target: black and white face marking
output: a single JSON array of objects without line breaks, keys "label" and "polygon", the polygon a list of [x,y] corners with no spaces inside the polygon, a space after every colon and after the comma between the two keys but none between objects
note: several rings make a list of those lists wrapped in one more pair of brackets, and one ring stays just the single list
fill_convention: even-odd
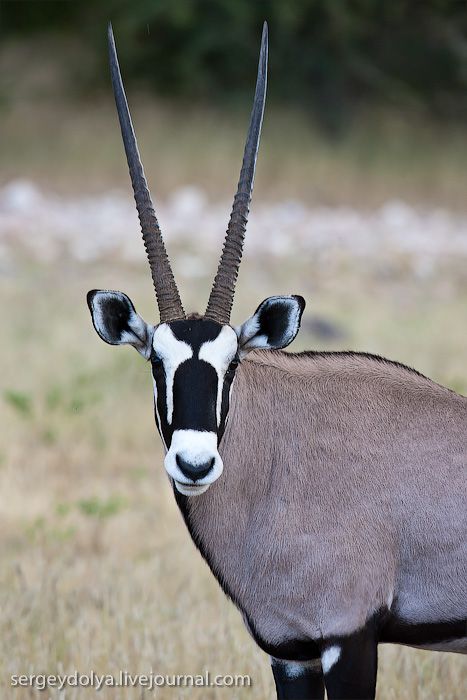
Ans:
[{"label": "black and white face marking", "polygon": [[229,326],[225,326],[209,320],[191,319],[158,325],[153,335],[151,356],[154,391],[156,421],[166,449],[165,468],[180,492],[185,495],[200,495],[222,474],[223,464],[217,448],[224,431],[229,405],[230,393],[237,363],[238,341],[235,331]]},{"label": "black and white face marking", "polygon": [[251,349],[279,349],[287,346],[296,337],[305,303],[300,296],[276,296],[264,300],[249,319],[235,330],[230,326],[199,318],[195,318],[164,323],[155,327],[145,322],[137,313],[131,300],[122,292],[107,290],[91,290],[86,297],[96,331],[103,340],[112,345],[130,344],[152,364],[156,422],[166,450],[165,467],[179,492],[185,495],[200,495],[222,474],[223,464],[217,449],[226,425],[233,382],[238,363]]}]

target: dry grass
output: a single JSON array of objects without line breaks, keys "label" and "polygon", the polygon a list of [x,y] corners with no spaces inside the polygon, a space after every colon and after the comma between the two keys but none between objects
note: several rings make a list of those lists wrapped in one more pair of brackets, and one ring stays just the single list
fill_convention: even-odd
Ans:
[{"label": "dry grass", "polygon": [[[342,204],[375,207],[393,198],[465,210],[467,143],[464,130],[426,124],[417,115],[373,114],[359,117],[349,130],[338,138],[329,139],[319,132],[309,115],[270,106],[265,119],[256,188],[258,198],[280,201],[289,198],[300,199],[307,203]],[[44,97],[32,101],[23,97],[13,97],[0,106],[2,142],[1,184],[25,174],[58,192],[94,192],[117,186],[127,189],[128,182],[115,111],[110,89],[89,103]],[[248,111],[236,110],[228,113],[197,105],[171,105],[136,94],[130,90],[132,111],[149,181],[157,197],[165,197],[180,185],[193,184],[204,188],[212,199],[231,197],[236,186],[248,117]]]},{"label": "dry grass", "polygon": [[[0,552],[0,669],[1,697],[21,699],[40,696],[30,690],[9,689],[10,673],[94,671],[112,673],[124,668],[131,672],[198,673],[208,667],[212,673],[251,674],[253,688],[242,690],[161,690],[156,697],[263,698],[274,696],[267,658],[254,646],[233,606],[226,600],[189,539],[163,472],[161,447],[153,424],[150,369],[134,351],[107,347],[94,335],[84,298],[87,289],[97,286],[125,289],[148,320],[153,316],[152,294],[147,270],[127,267],[82,267],[69,263],[60,271],[19,263],[0,277],[2,305],[0,479]],[[343,345],[381,352],[412,364],[445,383],[467,391],[467,372],[465,367],[467,287],[460,277],[414,285],[408,278],[374,280],[370,275],[351,268],[332,281],[316,266],[284,262],[279,267],[266,262],[260,272],[256,261],[245,261],[235,317],[246,316],[266,294],[283,291],[285,280],[295,279],[294,289],[311,298],[310,307],[341,323],[349,334]],[[381,651],[378,700],[462,700],[466,695],[467,669],[464,657],[384,647]],[[141,690],[101,690],[101,700],[142,697]],[[197,285],[181,282],[193,295],[193,308],[204,300],[208,279]],[[93,691],[69,689],[61,698],[92,697]],[[297,347],[323,345],[304,333]],[[60,697],[51,690],[47,697]]]}]

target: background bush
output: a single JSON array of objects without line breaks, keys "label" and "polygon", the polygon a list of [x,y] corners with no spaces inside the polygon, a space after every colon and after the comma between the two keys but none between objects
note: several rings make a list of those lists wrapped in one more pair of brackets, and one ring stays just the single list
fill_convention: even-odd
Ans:
[{"label": "background bush", "polygon": [[379,105],[421,111],[436,119],[460,120],[467,116],[467,4],[456,0],[427,0],[420,2],[405,0],[175,0],[81,0],[49,2],[3,0],[0,7],[1,29],[4,38],[54,32],[80,38],[95,55],[97,64],[86,77],[86,88],[90,90],[106,79],[105,24],[112,19],[126,75],[136,78],[159,93],[196,100],[235,100],[252,91],[252,74],[257,60],[258,44],[263,18],[269,21],[271,40],[271,97],[278,102],[298,104],[316,112],[321,122],[330,129],[343,126],[360,107]]}]

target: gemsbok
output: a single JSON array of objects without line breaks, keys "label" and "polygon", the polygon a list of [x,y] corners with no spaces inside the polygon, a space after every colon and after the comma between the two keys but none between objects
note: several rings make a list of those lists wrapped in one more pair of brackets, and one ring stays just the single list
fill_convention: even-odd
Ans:
[{"label": "gemsbok", "polygon": [[324,698],[325,688],[329,699],[375,698],[378,644],[386,642],[437,650],[467,653],[467,399],[399,363],[376,356],[354,352],[283,352],[298,333],[305,302],[299,295],[268,297],[242,325],[231,326],[230,317],[250,204],[265,101],[268,43],[266,23],[263,30],[256,89],[240,177],[218,269],[204,315],[185,315],[148,190],[123,87],[111,25],[109,35],[111,77],[125,150],[160,316],[158,325],[147,324],[137,313],[131,300],[120,291],[90,291],[87,298],[96,332],[107,344],[131,344],[151,363],[156,424],[165,448],[165,466],[179,507],[192,538],[222,588],[240,610],[251,635],[271,657],[278,698]]}]

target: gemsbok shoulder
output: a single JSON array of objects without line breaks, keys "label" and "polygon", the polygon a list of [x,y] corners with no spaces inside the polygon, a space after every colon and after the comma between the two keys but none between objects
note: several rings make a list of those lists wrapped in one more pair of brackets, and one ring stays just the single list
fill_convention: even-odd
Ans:
[{"label": "gemsbok shoulder", "polygon": [[107,344],[131,344],[151,364],[156,424],[165,449],[165,467],[179,507],[192,538],[222,588],[240,610],[251,635],[271,657],[278,698],[324,698],[325,688],[329,700],[375,697],[378,644],[387,642],[429,649],[467,653],[467,399],[403,365],[372,355],[354,352],[283,352],[298,332],[305,303],[301,296],[273,296],[263,301],[249,319],[239,326],[230,325],[230,317],[250,204],[266,94],[268,35],[264,24],[255,95],[239,181],[220,261],[204,315],[185,314],[149,193],[123,87],[112,30],[109,25],[111,78],[125,150],[161,322],[148,324],[137,313],[131,300],[121,291],[92,290],[87,297],[95,330]]}]

